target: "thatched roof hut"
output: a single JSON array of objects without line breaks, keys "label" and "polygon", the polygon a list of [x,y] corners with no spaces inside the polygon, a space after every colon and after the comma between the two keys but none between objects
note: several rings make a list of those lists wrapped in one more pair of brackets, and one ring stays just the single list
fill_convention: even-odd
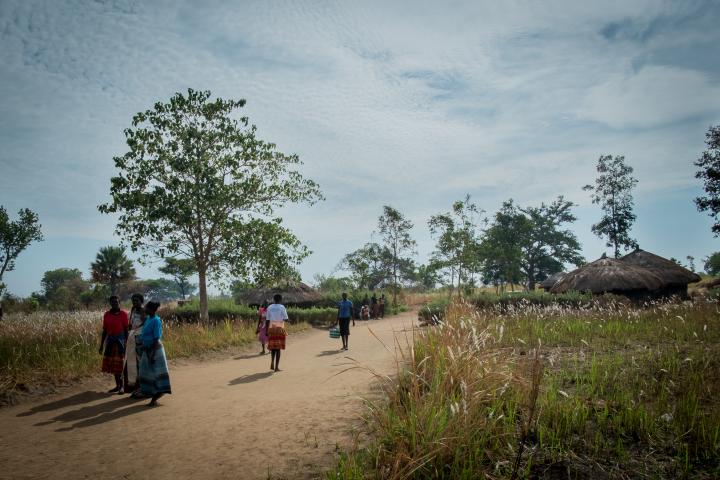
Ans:
[{"label": "thatched roof hut", "polygon": [[687,287],[689,283],[699,282],[702,277],[670,260],[640,249],[638,249],[633,252],[621,258],[622,262],[641,267],[657,275],[664,282],[658,293],[659,296],[671,296],[675,295],[684,298],[688,298]]},{"label": "thatched roof hut", "polygon": [[603,257],[580,268],[568,273],[551,288],[551,293],[562,293],[570,291],[577,291],[597,293],[614,293],[629,296],[640,296],[658,290],[663,286],[663,282],[659,276],[642,267],[637,266],[615,259]]},{"label": "thatched roof hut", "polygon": [[639,249],[621,258],[623,262],[642,267],[656,274],[662,279],[666,286],[681,286],[685,287],[690,283],[699,282],[702,278],[693,272],[683,267],[672,261],[646,251]]},{"label": "thatched roof hut", "polygon": [[555,284],[558,281],[562,278],[568,273],[564,272],[559,272],[549,276],[539,284],[540,288],[546,291],[550,291],[550,290]]},{"label": "thatched roof hut", "polygon": [[278,293],[283,297],[282,303],[286,305],[304,307],[311,307],[323,300],[322,295],[311,287],[301,282],[278,286],[274,288],[257,288],[248,290],[238,295],[235,299],[237,303],[249,305],[260,305],[266,300],[271,304],[274,295]]}]

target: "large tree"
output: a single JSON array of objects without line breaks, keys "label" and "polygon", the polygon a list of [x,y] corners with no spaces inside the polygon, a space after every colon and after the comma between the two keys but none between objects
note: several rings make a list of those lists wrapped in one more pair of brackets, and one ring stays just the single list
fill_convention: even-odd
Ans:
[{"label": "large tree", "polygon": [[710,255],[704,259],[704,268],[705,272],[709,275],[716,276],[720,275],[720,252],[715,252]]},{"label": "large tree", "polygon": [[711,126],[706,134],[706,138],[707,150],[704,151],[699,159],[694,164],[700,169],[696,172],[695,177],[703,181],[703,188],[706,195],[695,198],[695,203],[699,211],[706,211],[713,219],[712,233],[716,236],[720,236],[720,125],[716,126]]},{"label": "large tree", "polygon": [[18,220],[14,221],[10,221],[8,214],[4,207],[0,206],[0,296],[4,292],[5,286],[2,280],[5,273],[14,270],[15,262],[20,253],[28,247],[31,242],[44,240],[41,231],[41,226],[38,222],[38,215],[28,209],[21,209],[18,213]]},{"label": "large tree", "polygon": [[564,263],[573,264],[579,267],[584,263],[584,259],[580,253],[580,245],[574,233],[568,229],[564,229],[562,225],[574,222],[576,218],[571,211],[573,203],[560,196],[549,205],[542,203],[540,207],[528,207],[518,209],[524,215],[526,220],[518,235],[522,253],[520,266],[525,276],[529,291],[534,290],[536,282],[544,280],[549,275],[562,271]]},{"label": "large tree", "polygon": [[383,206],[383,213],[378,219],[378,230],[383,242],[383,246],[390,254],[389,264],[388,266],[392,276],[393,305],[397,305],[397,295],[400,285],[400,280],[404,278],[409,278],[412,274],[413,268],[408,269],[407,266],[412,266],[412,260],[410,257],[415,254],[416,242],[410,237],[410,232],[413,227],[412,222],[404,217],[399,211],[390,206]]},{"label": "large tree", "polygon": [[463,280],[471,280],[474,273],[481,269],[480,246],[480,235],[479,228],[484,211],[470,201],[470,196],[466,195],[465,199],[453,203],[451,212],[433,215],[428,222],[431,234],[436,240],[436,247],[431,256],[431,261],[434,269],[443,270],[449,272],[449,284],[452,291],[456,275],[459,292]]},{"label": "large tree", "polygon": [[113,159],[120,173],[111,180],[112,201],[99,207],[103,213],[120,213],[117,231],[133,249],[157,256],[181,256],[194,259],[199,281],[200,319],[208,321],[207,280],[220,281],[222,277],[249,278],[260,272],[283,269],[298,262],[310,253],[284,225],[275,210],[288,203],[301,202],[313,203],[322,198],[318,185],[302,176],[295,168],[301,164],[297,155],[286,155],[277,150],[275,145],[257,138],[255,125],[250,126],[247,117],[236,118],[235,113],[245,105],[245,100],[210,99],[211,92],[188,90],[187,95],[177,93],[166,103],[159,102],[151,109],[134,116],[131,127],[124,131],[129,152]]},{"label": "large tree", "polygon": [[620,258],[620,249],[629,250],[638,247],[637,241],[630,236],[630,231],[636,217],[633,211],[634,204],[632,190],[638,182],[632,175],[633,169],[630,165],[626,164],[624,156],[616,156],[607,155],[600,156],[596,168],[598,175],[594,185],[587,185],[582,188],[591,192],[592,203],[601,205],[603,215],[598,223],[592,225],[592,232],[601,238],[606,238],[606,246],[614,248],[614,254],[616,258]]},{"label": "large tree", "polygon": [[132,262],[126,255],[123,247],[115,246],[109,246],[105,247],[101,247],[96,257],[95,261],[91,263],[91,272],[92,280],[97,283],[108,287],[111,295],[117,295],[119,286],[134,279],[136,272]]},{"label": "large tree", "polygon": [[186,295],[191,294],[195,286],[189,282],[189,277],[196,273],[196,265],[193,259],[167,257],[165,260],[165,264],[159,268],[160,272],[172,277],[178,288],[182,299],[186,299]]}]

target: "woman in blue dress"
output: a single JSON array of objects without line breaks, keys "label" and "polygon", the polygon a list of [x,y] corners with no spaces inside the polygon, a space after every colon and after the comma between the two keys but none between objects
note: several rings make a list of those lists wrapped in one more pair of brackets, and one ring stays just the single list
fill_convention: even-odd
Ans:
[{"label": "woman in blue dress", "polygon": [[140,388],[143,394],[151,399],[149,406],[157,406],[157,400],[165,394],[171,394],[171,389],[167,361],[162,342],[162,323],[157,313],[160,303],[151,301],[144,306],[147,317],[142,327],[141,337],[142,353],[139,372]]}]

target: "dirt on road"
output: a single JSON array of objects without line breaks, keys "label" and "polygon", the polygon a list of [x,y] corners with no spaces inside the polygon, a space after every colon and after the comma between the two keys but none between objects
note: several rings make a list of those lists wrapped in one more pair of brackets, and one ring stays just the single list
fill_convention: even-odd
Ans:
[{"label": "dirt on road", "polygon": [[105,385],[91,380],[58,395],[0,410],[0,479],[65,479],[296,479],[317,478],[336,462],[339,451],[351,445],[365,410],[363,399],[371,395],[375,377],[365,368],[347,369],[356,363],[384,374],[395,373],[394,338],[399,337],[402,344],[415,323],[416,313],[408,313],[380,320],[358,322],[351,331],[349,351],[340,351],[340,339],[330,339],[326,330],[315,330],[288,338],[287,350],[282,352],[280,373],[269,371],[270,356],[257,354],[259,347],[224,359],[170,365],[173,394],[160,399],[160,407],[147,408],[147,402],[105,393],[113,382],[109,376]]}]

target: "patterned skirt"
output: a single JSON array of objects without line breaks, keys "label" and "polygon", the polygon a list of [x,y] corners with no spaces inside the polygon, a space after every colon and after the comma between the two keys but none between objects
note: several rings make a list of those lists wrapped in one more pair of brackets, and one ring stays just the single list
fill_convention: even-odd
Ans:
[{"label": "patterned skirt", "polygon": [[[153,352],[148,349],[144,349],[140,360],[139,377],[140,388],[143,394],[147,396],[152,396],[158,394],[171,394],[171,388],[167,363],[165,352],[161,342],[158,343]],[[151,352],[154,353],[153,359],[150,358]]]},{"label": "patterned skirt", "polygon": [[268,337],[267,330],[264,326],[259,329],[258,333],[258,337],[257,337],[260,342],[264,344],[268,342]]},{"label": "patterned skirt", "polygon": [[125,358],[124,379],[124,384],[125,390],[134,389],[138,387],[138,379],[139,361],[141,356],[141,352],[138,347],[142,345],[137,342],[141,342],[139,334],[137,336],[135,331],[131,331],[128,338]]},{"label": "patterned skirt", "polygon": [[123,372],[125,348],[123,341],[115,337],[109,337],[106,341],[103,356],[101,370],[103,372],[115,375],[121,375]]},{"label": "patterned skirt", "polygon": [[268,339],[267,348],[271,350],[284,350],[286,345],[286,340],[287,332],[283,327],[271,325],[268,329]]}]

